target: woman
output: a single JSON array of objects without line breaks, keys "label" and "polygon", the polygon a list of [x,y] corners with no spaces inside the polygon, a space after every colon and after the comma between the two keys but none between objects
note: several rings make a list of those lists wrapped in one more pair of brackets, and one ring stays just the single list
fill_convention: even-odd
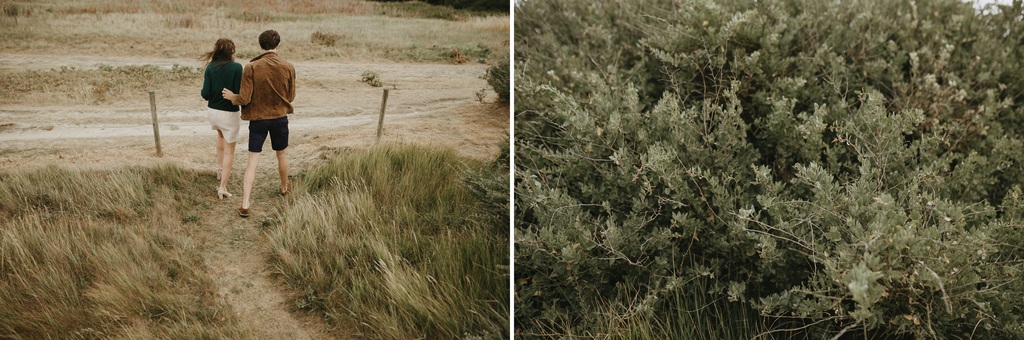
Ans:
[{"label": "woman", "polygon": [[221,38],[215,42],[214,50],[203,55],[201,59],[208,62],[204,75],[204,84],[201,92],[202,98],[208,101],[208,118],[212,128],[217,131],[216,149],[218,167],[217,171],[219,183],[217,194],[220,199],[233,196],[227,190],[227,185],[232,166],[235,146],[239,132],[241,122],[238,105],[234,105],[222,96],[222,89],[228,89],[237,93],[240,89],[243,66],[234,61],[235,46],[231,39]]}]

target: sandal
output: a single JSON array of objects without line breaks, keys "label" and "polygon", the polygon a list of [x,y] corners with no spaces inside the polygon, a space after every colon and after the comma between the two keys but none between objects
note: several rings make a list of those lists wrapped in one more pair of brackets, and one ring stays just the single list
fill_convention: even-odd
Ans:
[{"label": "sandal", "polygon": [[250,216],[250,209],[240,207],[240,208],[237,209],[237,211],[240,217],[246,218]]},{"label": "sandal", "polygon": [[224,199],[225,197],[229,198],[234,196],[233,195],[225,189],[218,188],[217,191],[217,195],[219,199]]}]

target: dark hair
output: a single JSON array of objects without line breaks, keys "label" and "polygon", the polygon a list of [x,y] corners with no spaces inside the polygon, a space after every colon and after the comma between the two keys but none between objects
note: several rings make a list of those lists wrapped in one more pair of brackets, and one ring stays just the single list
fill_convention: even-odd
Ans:
[{"label": "dark hair", "polygon": [[235,46],[232,40],[225,38],[219,38],[216,42],[213,50],[202,55],[201,59],[205,61],[209,64],[216,62],[223,62],[215,68],[217,69],[233,61],[234,61]]},{"label": "dark hair", "polygon": [[260,34],[259,39],[259,43],[262,49],[265,50],[275,49],[278,45],[280,41],[280,37],[278,33],[274,30],[266,30]]}]

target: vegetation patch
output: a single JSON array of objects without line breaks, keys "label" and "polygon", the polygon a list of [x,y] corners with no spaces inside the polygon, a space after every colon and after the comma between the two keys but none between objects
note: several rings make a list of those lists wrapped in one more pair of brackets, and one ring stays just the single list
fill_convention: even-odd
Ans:
[{"label": "vegetation patch", "polygon": [[383,86],[383,84],[380,75],[375,71],[367,70],[362,73],[360,80],[360,82],[363,82],[374,87],[379,87]]},{"label": "vegetation patch", "polygon": [[[305,292],[296,303],[303,308],[321,313],[332,323],[341,324],[354,317],[362,334],[377,338],[447,338],[471,336],[500,337],[508,333],[508,257],[507,210],[497,212],[490,198],[501,197],[500,193],[484,194],[502,188],[507,205],[507,186],[485,184],[503,180],[507,184],[507,161],[503,176],[500,165],[493,169],[478,162],[457,157],[453,151],[427,147],[386,145],[363,151],[348,151],[329,156],[325,164],[303,174],[294,189],[299,195],[284,211],[278,224],[268,227],[273,265],[291,286]],[[468,170],[484,178],[468,176]]]},{"label": "vegetation patch", "polygon": [[171,166],[106,171],[73,171],[55,167],[15,173],[0,173],[0,259],[0,276],[0,338],[59,338],[71,336],[87,338],[132,337],[153,338],[244,338],[229,307],[215,304],[214,284],[206,274],[201,253],[185,232],[195,211],[204,207],[191,192],[198,192],[199,174]]},{"label": "vegetation patch", "polygon": [[338,40],[342,38],[342,36],[338,34],[320,31],[316,31],[311,34],[311,43],[327,46],[334,46]]},{"label": "vegetation patch", "polygon": [[[674,338],[675,329],[700,328],[696,338],[725,338],[726,329],[748,330],[736,337],[915,338],[1024,338],[1024,271],[1023,230],[1024,121],[1018,106],[1024,87],[1018,72],[1024,32],[1016,23],[1022,10],[1019,3],[988,12],[976,11],[970,3],[954,0],[900,2],[773,1],[769,2],[632,0],[617,2],[523,1],[516,6],[516,50],[515,328],[524,337],[569,337],[602,334],[610,337]],[[692,294],[707,295],[711,308],[676,301]]]},{"label": "vegetation patch", "polygon": [[510,64],[506,61],[489,67],[483,77],[495,92],[498,96],[499,103],[505,104],[509,104],[510,94]]},{"label": "vegetation patch", "polygon": [[0,100],[7,102],[15,102],[24,98],[25,94],[40,94],[55,95],[48,100],[56,102],[64,101],[101,103],[140,96],[151,88],[163,88],[176,85],[194,85],[202,81],[203,68],[173,65],[169,68],[164,68],[153,65],[132,65],[115,67],[107,65],[100,65],[94,69],[82,69],[66,66],[56,69],[42,71],[32,70],[13,72],[0,75]]}]

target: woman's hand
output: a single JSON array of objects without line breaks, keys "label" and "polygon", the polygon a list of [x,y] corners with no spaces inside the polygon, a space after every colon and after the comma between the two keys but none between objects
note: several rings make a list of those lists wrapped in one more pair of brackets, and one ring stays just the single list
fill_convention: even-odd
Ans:
[{"label": "woman's hand", "polygon": [[238,95],[234,93],[230,90],[225,88],[225,89],[222,90],[222,95],[225,99],[233,101],[237,96]]}]

